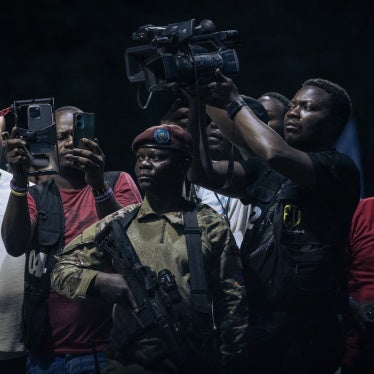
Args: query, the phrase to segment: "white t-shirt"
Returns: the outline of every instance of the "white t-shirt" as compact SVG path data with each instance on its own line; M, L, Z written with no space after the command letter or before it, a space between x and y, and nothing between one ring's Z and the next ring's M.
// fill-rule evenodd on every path
M0 360L15 358L25 354L25 349L21 341L21 313L23 297L24 283L24 277L25 255L14 257L7 254L2 238L0 238ZM10 191L9 183L13 176L0 168L0 226L2 223Z
M251 205L244 205L239 199L235 198L231 198L218 194L216 194L212 191L205 188L199 186L195 186L196 190L196 194L199 199L201 199L201 202L211 207L223 216L225 216L224 211L225 209L227 212L227 217L230 222L230 228L236 241L238 247L240 248L244 237L248 222L251 211Z

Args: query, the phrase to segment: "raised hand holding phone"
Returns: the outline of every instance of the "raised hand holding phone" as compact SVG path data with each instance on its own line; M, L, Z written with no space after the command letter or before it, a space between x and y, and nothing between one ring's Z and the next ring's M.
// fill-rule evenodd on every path
M86 138L90 140L94 140L95 136L95 114L93 113L82 112L74 113L74 129L73 142L74 148L78 148L81 139Z

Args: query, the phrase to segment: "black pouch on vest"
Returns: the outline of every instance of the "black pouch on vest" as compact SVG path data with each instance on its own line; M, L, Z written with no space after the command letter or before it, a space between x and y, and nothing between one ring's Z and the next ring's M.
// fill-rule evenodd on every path
M48 299L47 295L43 295L25 290L24 294L23 309L23 314L26 312L25 309L29 309L31 311L37 311L34 313L27 313L27 318L23 315L22 324L22 339L24 344L31 352L39 350L41 341L45 328L46 319L48 311Z
M338 309L339 300L342 296L342 291L338 276L339 260L335 249L319 238L315 233L321 231L321 227L326 227L326 216L321 216L317 201L300 198L301 192L297 186L289 182L283 186L279 199L279 203L274 215L274 235L275 243L274 248L277 258L278 266L270 292L272 297L291 309L314 310L326 309L334 310Z

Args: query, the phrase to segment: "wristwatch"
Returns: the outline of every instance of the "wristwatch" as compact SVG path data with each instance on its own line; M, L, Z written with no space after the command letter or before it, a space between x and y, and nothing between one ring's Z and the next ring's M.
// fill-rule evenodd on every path
M92 192L95 197L101 196L107 192L109 190L110 186L106 181L103 186L101 188L97 189L92 189Z
M234 120L234 118L239 111L240 111L243 106L247 106L246 102L243 100L242 99L238 99L228 105L227 106L226 108L228 117L232 120Z

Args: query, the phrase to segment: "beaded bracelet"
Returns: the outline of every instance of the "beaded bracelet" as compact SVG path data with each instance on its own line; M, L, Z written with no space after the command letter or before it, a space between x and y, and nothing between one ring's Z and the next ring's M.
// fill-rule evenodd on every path
M100 195L95 195L94 197L96 202L99 203L110 199L113 195L113 190L110 186L109 189L105 191L105 192Z
M17 186L11 181L10 182L10 186L11 190L15 191L16 192L22 193L26 192L26 194L29 188L29 184L27 181L27 185L25 187L21 187Z

